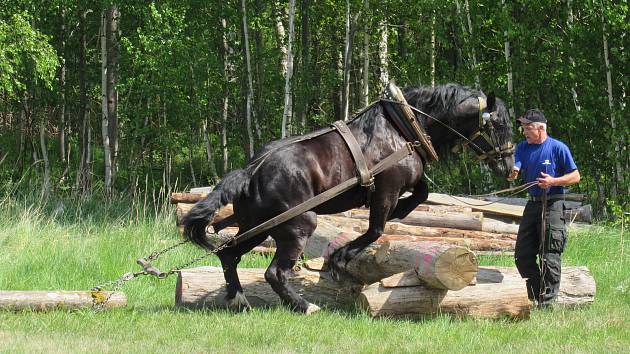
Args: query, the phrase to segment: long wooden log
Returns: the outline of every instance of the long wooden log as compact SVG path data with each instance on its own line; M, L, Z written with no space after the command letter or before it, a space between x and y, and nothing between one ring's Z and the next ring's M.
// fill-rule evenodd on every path
M450 291L428 288L422 285L412 271L397 274L366 287L361 292L359 286L338 283L331 280L327 273L309 270L304 268L291 274L289 280L293 287L308 300L322 306L333 308L346 307L358 298L359 303L373 316L412 317L438 313L450 313L458 316L480 318L498 318L503 317L528 318L531 309L524 283L515 268L503 267L481 267L478 272L476 285L468 286L458 291ZM182 271L179 276L176 289L176 305L188 307L224 307L225 285L222 269L218 267L201 267ZM574 306L592 303L595 293L595 282L586 267L566 267L563 271L558 305ZM264 269L239 269L239 276L247 298L252 306L265 306L279 304L279 299L264 279Z
M516 233L499 233L469 230L465 230L453 228L447 228L431 227L408 225L401 222L395 222L391 221L386 223L384 233L392 235L406 235L432 237L455 237L485 239L512 240L516 240ZM346 231L354 231L363 233L367 231L369 224L367 220L361 220L345 217L325 215L321 215L317 217L320 223L323 221L329 223Z
M422 316L439 313L448 313L462 317L487 318L491 319L504 317L515 318L530 318L531 303L528 299L524 281L520 284L514 283L486 283L469 286L457 291L451 291L429 288L421 285L413 286L400 286L388 287L379 282L366 286L359 296L359 303L372 317L411 317ZM388 283L390 279L384 279L383 282Z
M226 292L222 268L216 267L200 267L192 269L185 269L180 272L177 280L175 300L176 305L190 308L211 307L227 307L225 300ZM343 285L332 280L327 272L322 272L303 269L292 273L288 280L291 286L307 300L316 304L336 308L344 307L353 304L362 287L358 285L351 285L347 283ZM246 297L251 306L256 307L274 305L278 305L280 301L278 296L264 279L264 269L248 269L238 268L238 275Z
M460 247L428 241L407 242L403 241L385 241L375 254L376 262L380 268L389 273L396 274L398 269L413 269L417 274L429 287L441 289L459 290L467 286L474 278L478 269L478 264L474 253L464 247Z
M470 207L474 210L488 213L518 217L522 216L524 208L523 206L518 206L501 203L491 203L486 201L463 197L455 197L444 194L434 193L429 193L427 203L442 205L456 205Z
M189 204L193 204L204 198L207 194L208 193L198 193L178 192L174 192L176 193L171 193L170 199L170 203L173 204L185 203Z
M431 241L442 242L457 246L465 247L473 251L486 251L509 252L514 250L516 235L502 234L493 234L476 231L439 228L417 227L411 227L398 223L387 223L385 233L375 243L379 243L392 240L407 241L411 242L418 241ZM362 230L368 224L360 221L366 225L358 225L352 219L335 217L331 219L327 217L319 219L318 227L308 241L303 254L310 258L314 258L327 255L329 244L339 247L362 234L348 229ZM405 232L415 232L416 234L405 234ZM343 232L339 226L345 227Z
M594 278L587 267L583 266L566 266L562 269L559 293L556 302L558 305L571 307L591 304L594 301L596 293L596 283ZM480 268L476 278L477 283L516 283L520 284L522 280L518 271L515 267L494 267L486 266Z
M413 272L404 272L381 280L365 288L359 296L359 303L374 317L420 316L439 312L450 313L455 315L488 318L510 317L523 318L529 317L531 304L527 298L527 293L524 281L514 267L479 267L475 285L468 286L458 291L445 291L424 287ZM587 267L565 267L562 272L559 295L554 306L576 307L591 304L594 300L596 289L595 281Z
M403 219L399 221L409 225L427 226L430 227L447 227L470 230L481 230L483 222L483 213L478 212L462 213L442 212L440 213L424 211L412 211ZM369 220L369 210L361 209L353 209L344 213L345 216L357 219Z
M92 307L95 303L99 304L103 304L102 308L109 309L123 307L127 305L127 298L125 294L121 292L81 291L0 291L0 309L11 310L27 310L44 311L56 309L79 309ZM109 298L106 302L103 301Z
M183 203L177 203L176 209L177 225L181 225L181 221L184 215L186 215L192 208L195 204ZM218 222L233 214L233 207L231 203L221 208L217 211L212 221L213 222Z
M411 269L415 270L418 277L430 286L443 289L460 289L466 286L474 279L477 269L477 263L475 255L469 249L439 242L415 239L412 237L386 236L383 240L379 240L356 255L346 266L345 270L355 279L365 284L369 284L394 274ZM331 255L334 251L357 237L358 233L350 232L341 232L324 247L322 242L316 248L309 248L307 243L307 251L316 253L320 252L324 259ZM317 232L312 238L317 236Z

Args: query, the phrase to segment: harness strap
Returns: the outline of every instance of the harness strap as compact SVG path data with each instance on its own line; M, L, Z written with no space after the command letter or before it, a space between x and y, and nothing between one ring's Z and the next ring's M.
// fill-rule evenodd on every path
M298 205L278 215L239 235L234 239L226 242L232 244L229 246L235 246L252 238L259 234L312 209L342 193L356 186L359 181L359 177L354 177L338 185L305 201ZM398 150L381 161L370 170L371 175L376 176L381 172L392 166L404 158L410 155L414 152L414 147L412 143L406 143L404 147Z
M360 182L361 186L370 188L372 192L374 189L374 180L372 175L369 170L359 144L354 136L346 124L342 120L332 123L332 126L336 128L348 147L351 154L360 177Z
M391 97L396 102L395 109L401 112L406 124L409 125L416 139L413 139L421 142L421 148L427 156L429 158L424 161L428 163L434 161L438 161L438 156L431 142L430 137L425 131L423 127L419 124L414 114L408 104L402 92L393 82L389 82L385 91L386 95Z

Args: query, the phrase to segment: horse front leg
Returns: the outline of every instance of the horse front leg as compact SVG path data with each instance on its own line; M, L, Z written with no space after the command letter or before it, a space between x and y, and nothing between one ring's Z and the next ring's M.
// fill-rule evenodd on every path
M388 218L388 220L397 219L403 219L420 204L428 199L428 185L423 181L418 182L413 189L412 195L406 198L402 199L398 199L397 206L391 213Z
M331 276L338 281L344 278L350 279L356 281L346 270L346 264L360 252L380 237L384 230L385 224L390 214L390 211L395 209L398 201L398 192L390 192L373 195L370 208L369 226L366 232L362 235L338 249L328 258L328 266Z
M222 265L226 286L227 294L225 298L225 303L228 308L240 311L245 311L252 308L244 294L237 271L237 267L242 255L252 250L257 245L261 243L267 236L265 235L259 235L234 247L229 247L217 253Z

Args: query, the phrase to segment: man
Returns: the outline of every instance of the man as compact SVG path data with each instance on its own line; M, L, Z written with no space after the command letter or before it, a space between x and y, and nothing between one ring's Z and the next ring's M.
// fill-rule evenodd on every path
M579 182L580 175L569 149L564 143L549 136L546 131L546 118L540 110L531 109L518 119L521 125L526 140L519 143L516 149L514 169L507 180L514 180L520 173L526 183L534 181L539 183L529 189L529 200L525 208L518 232L515 251L515 262L520 274L526 281L529 299L539 302L539 306L545 307L555 300L559 290L561 271L561 255L565 247L566 233L564 215L564 187ZM541 230L543 220L546 220L544 235ZM536 264L537 256L541 264ZM542 204L546 198L546 205ZM545 211L545 218L541 217Z

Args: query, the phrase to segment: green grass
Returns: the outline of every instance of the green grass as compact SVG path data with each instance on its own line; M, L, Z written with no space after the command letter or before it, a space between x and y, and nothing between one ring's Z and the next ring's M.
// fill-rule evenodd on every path
M159 280L146 277L130 281L123 289L129 298L129 307L99 313L89 310L67 311L59 310L46 313L0 311L0 352L225 352L232 353L267 352L271 353L334 352L480 352L627 352L630 347L630 266L628 244L621 255L621 230L617 228L594 227L587 231L571 231L568 247L563 257L564 265L587 265L597 281L597 295L594 305L579 309L534 310L531 319L522 321L459 319L444 315L414 321L404 320L372 319L358 309L325 310L312 316L297 315L281 307L254 310L248 313L234 313L216 310L182 310L174 307L175 277ZM35 207L30 202L5 199L0 206L0 290L86 290L136 268L134 259L177 242L178 236L174 224L174 211L162 206L142 214L139 207L122 203L76 202ZM176 266L204 252L187 245L166 254L158 263L161 268ZM258 255L247 255L241 263L243 267L265 267L270 260ZM481 264L512 265L511 257L484 257ZM219 265L215 258L209 258L205 264Z

